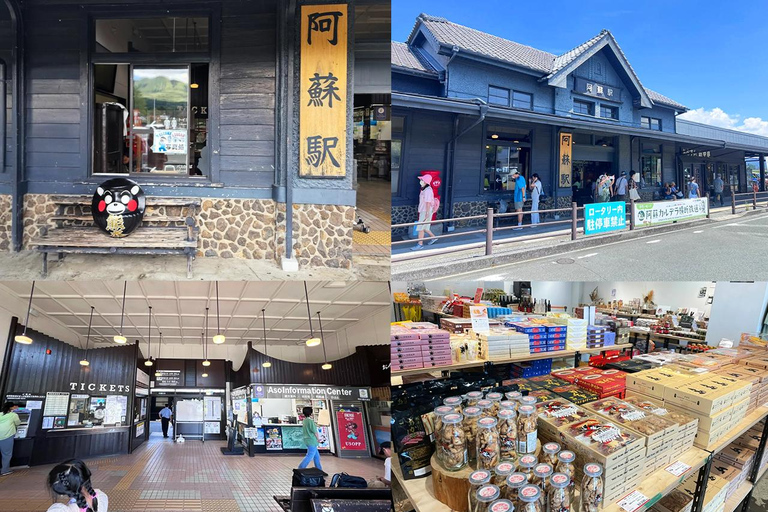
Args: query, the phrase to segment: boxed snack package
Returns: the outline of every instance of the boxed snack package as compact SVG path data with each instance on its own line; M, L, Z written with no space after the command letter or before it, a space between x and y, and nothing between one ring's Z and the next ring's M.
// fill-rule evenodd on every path
M652 509L656 509L659 512L689 512L692 510L693 498L684 492L677 489L675 489L663 497L656 503Z
M666 418L649 413L625 401L614 398L607 398L583 405L586 410L602 416L631 431L646 437L646 443L648 447L659 445L664 441L674 438L678 432L678 424ZM648 456L656 455L656 453L649 451Z
M673 404L688 410L703 413L707 415L714 415L732 405L733 401L734 392L726 388L722 388L713 384L709 379L705 379L669 387L665 388L664 393L664 400L665 404Z
M645 447L645 439L628 431L613 423L596 416L589 416L584 419L566 426L561 431L561 436L569 447L587 460L600 462L606 470L607 475L609 469L616 468L626 463L627 455Z
M539 429L542 435L552 440L558 440L560 432L562 429L572 424L586 419L589 415L584 409L569 401L560 398L549 401L537 403L537 412L539 419Z
M722 478L710 472L709 480L707 486L707 490L705 494L702 506L702 512L713 512L722 511L724 505L728 482ZM687 478L677 489L682 491L692 498L696 496L696 486L697 474Z
M570 385L562 386L557 388L553 388L551 391L555 393L559 396L567 400L576 404L584 404L598 399L598 395L582 389L575 385Z

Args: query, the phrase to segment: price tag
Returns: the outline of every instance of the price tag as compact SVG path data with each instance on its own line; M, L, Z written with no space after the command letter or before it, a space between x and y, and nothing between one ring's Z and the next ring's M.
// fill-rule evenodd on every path
M620 500L618 504L621 508L627 512L634 512L637 510L650 500L645 496L641 493L639 491L635 490Z
M481 333L487 333L490 331L488 314L486 306L476 305L472 305L470 309L472 329L476 332Z
M681 476L690 470L691 466L679 461L678 461L671 464L665 468L666 471L672 474L677 477Z

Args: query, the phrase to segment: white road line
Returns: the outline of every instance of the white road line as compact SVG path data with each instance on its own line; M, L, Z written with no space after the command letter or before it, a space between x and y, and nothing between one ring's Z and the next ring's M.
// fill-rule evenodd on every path
M599 253L591 253L586 255L580 256L578 256L577 259L582 259L591 257L596 255Z
M661 239L658 239L654 240L646 242L648 244L652 244L656 243L661 242Z
M694 234L698 234L703 233L703 230L698 230L693 232Z

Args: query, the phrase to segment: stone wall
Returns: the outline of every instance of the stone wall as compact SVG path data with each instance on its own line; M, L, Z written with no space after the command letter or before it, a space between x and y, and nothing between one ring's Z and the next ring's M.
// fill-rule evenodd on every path
M277 203L270 199L236 199L204 198L197 215L196 224L200 230L197 256L204 257L279 260L285 251L285 203ZM352 245L355 208L350 206L294 204L293 229L294 255L302 266L321 266L337 268L352 268ZM24 201L24 249L32 249L30 241L40 236L46 227L55 227L55 222L50 218L56 215L58 206L52 202L50 195L26 194ZM10 196L0 196L0 250L7 250L10 245ZM186 206L148 206L144 217L159 216L186 217L188 213ZM90 207L68 206L63 213L90 217ZM152 225L184 225L183 222L156 222ZM93 225L91 220L73 222L78 225ZM9 226L3 231L4 222ZM7 241L4 237L7 230Z
M11 227L12 213L11 209L12 205L12 195L0 195L0 251L10 251L12 239Z

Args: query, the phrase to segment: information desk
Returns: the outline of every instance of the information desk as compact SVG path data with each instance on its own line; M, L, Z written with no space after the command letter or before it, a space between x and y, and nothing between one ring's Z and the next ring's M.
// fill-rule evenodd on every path
M303 438L303 426L300 424L268 424L257 427L257 438L254 440L257 452L269 452L302 453L306 451L307 447ZM318 431L320 439L320 443L318 447L319 451L330 451L329 427L325 426L318 426Z

